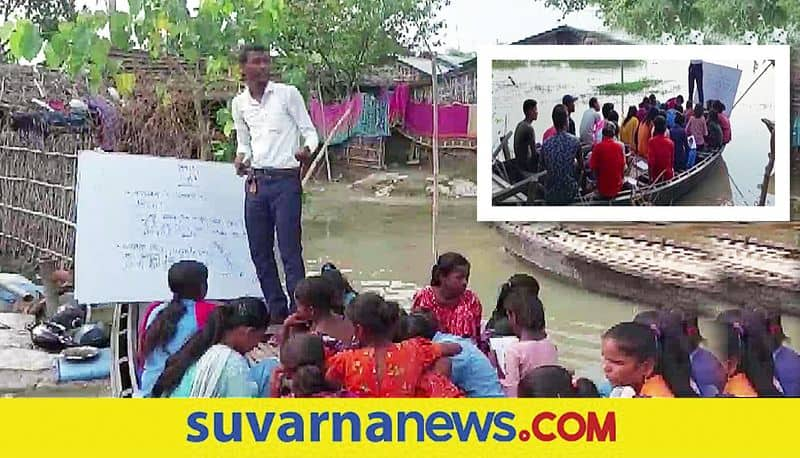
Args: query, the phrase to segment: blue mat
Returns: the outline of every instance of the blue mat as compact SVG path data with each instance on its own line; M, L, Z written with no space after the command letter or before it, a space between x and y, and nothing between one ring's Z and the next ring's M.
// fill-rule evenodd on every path
M99 349L99 353L97 357L88 361L69 361L63 358L57 359L57 380L59 383L79 381L87 381L91 380L104 379L109 377L112 363L112 354L110 348Z

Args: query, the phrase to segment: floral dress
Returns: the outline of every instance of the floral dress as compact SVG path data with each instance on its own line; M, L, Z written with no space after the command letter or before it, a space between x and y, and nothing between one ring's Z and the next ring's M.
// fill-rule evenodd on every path
M439 330L444 333L469 338L478 343L481 333L482 306L477 296L471 290L466 289L459 299L456 307L438 304L433 287L427 286L416 293L413 300L412 311L429 310L434 314L439 324Z
M327 379L341 384L343 389L363 397L415 397L423 375L442 355L440 346L422 338L414 338L389 346L386 352L383 378L378 378L374 347L369 347L342 351L327 360Z

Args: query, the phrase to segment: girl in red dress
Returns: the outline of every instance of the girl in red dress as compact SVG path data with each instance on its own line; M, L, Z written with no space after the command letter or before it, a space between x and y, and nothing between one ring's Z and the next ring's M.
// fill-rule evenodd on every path
M461 351L460 345L449 343L435 344L428 340L420 338L411 339L398 343L392 343L399 323L400 311L397 303L385 301L381 296L373 293L365 293L358 296L346 311L348 317L354 325L356 337L363 347L340 352L328 359L326 378L328 382L363 397L415 397L424 374L433 367L439 358L454 355Z
M457 253L450 252L440 256L432 270L430 285L417 292L414 296L412 310L417 311L430 310L438 321L441 332L469 338L478 343L480 339L481 329L482 306L477 296L467 288L470 271L470 265L467 259Z

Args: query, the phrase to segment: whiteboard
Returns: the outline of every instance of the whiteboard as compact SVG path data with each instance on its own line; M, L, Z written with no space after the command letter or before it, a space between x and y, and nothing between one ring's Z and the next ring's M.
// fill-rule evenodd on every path
M172 264L181 260L197 260L205 263L209 271L209 299L226 299L244 296L263 297L250 255L244 222L244 183L241 177L236 176L231 164L134 155L84 151L79 154L76 203L77 209L77 226L75 254L75 296L80 303L139 302L162 300L172 297L167 282L167 271Z
M726 114L730 117L743 70L707 62L703 62L703 81L704 97L705 101L710 100L720 100L726 107ZM696 89L693 97L697 100L698 96Z

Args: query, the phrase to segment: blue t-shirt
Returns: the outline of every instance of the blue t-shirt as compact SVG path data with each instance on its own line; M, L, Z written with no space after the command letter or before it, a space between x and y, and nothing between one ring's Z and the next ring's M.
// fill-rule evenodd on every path
M800 397L800 355L792 349L786 346L781 346L773 352L773 356L775 371L775 375L784 391L784 395L794 397Z
M701 347L699 347L690 354L691 372L691 376L698 388L702 397L715 397L723 391L726 380L724 369L722 365L713 353Z
M198 331L198 324L196 318L195 301L187 299L182 299L183 303L186 309L183 315L179 320L177 324L175 333L167 344L154 350L146 357L142 374L140 390L137 394L137 397L150 397L154 386L164 369L168 358L173 354L180 350L183 345ZM155 319L169 304L169 300L154 308L148 317L145 329L149 328L155 320Z
M452 369L451 377L454 384L463 390L467 397L487 398L492 397L506 397L500 384L497 371L486 357L470 339L443 333L438 333L433 337L433 342L450 342L459 344L463 350L458 354L451 357Z

